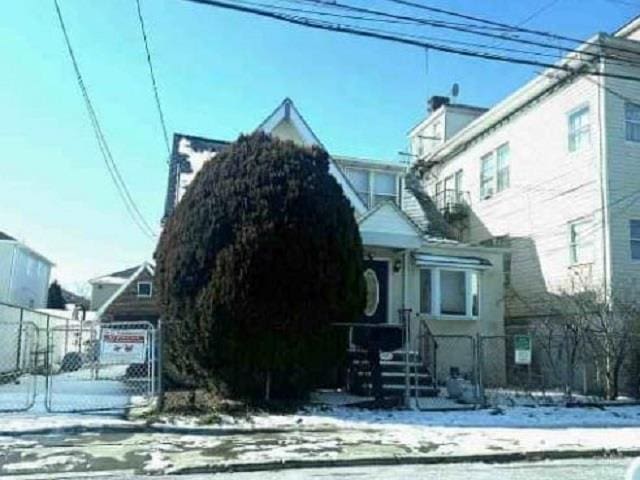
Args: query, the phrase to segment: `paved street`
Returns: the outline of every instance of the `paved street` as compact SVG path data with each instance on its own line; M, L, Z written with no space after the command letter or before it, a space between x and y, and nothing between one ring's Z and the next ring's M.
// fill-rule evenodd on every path
M152 477L159 480L296 480L302 479L335 480L363 479L374 480L436 479L441 480L568 480L575 479L586 480L624 480L625 471L631 460L599 460L552 461L548 462L501 464L497 465L475 464L468 464L433 466L405 466L362 468L309 469L267 472L206 475L169 476ZM139 475L125 476L118 474L90 477L97 480L112 480L116 478L126 480L148 480L149 476ZM77 476L62 475L53 478L60 479L77 479ZM52 477L30 476L25 478L29 480L42 479Z

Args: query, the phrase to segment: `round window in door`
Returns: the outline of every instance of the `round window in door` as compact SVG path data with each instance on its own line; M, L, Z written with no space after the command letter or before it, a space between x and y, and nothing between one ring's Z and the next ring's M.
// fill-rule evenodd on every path
M378 279L376 273L373 269L370 268L364 271L364 275L366 290L366 303L364 312L365 316L370 317L376 313L379 304L380 292Z

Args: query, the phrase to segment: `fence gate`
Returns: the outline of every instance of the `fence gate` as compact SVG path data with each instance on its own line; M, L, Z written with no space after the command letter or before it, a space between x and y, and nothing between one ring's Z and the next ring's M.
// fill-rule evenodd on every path
M45 404L48 412L119 411L128 408L150 404L155 397L157 384L157 331L155 326L148 322L106 323L88 328L61 326L49 328L47 338L48 361Z
M22 317L15 321L0 321L0 336L3 345L0 351L0 411L5 412L29 410L35 403L37 384L39 380L42 384L42 377L38 379L37 352L38 331L33 323L27 322Z

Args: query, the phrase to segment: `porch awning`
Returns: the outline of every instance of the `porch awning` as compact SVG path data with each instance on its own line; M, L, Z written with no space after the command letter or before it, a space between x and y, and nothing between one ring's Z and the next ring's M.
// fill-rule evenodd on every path
M422 267L431 267L435 266L440 267L452 267L473 269L480 270L488 269L492 266L491 262L484 258L479 257L461 256L455 256L437 255L422 253L416 253L414 256L417 266Z

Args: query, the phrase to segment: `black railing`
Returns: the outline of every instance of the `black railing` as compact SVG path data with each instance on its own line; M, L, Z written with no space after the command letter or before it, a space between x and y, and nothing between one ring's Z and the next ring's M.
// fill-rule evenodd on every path
M452 189L448 189L437 192L434 197L434 201L437 208L444 217L449 221L459 220L464 218L468 215L470 202L470 195L468 191L463 191Z

